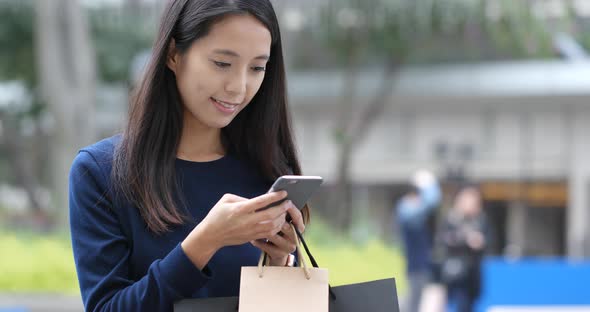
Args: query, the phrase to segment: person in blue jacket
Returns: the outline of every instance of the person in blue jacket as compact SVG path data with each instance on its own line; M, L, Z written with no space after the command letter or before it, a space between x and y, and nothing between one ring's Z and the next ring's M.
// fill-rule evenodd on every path
M407 276L409 283L409 295L406 301L406 311L415 312L419 311L422 293L425 286L431 281L432 276L432 260L433 234L428 220L432 216L435 209L440 206L441 198L442 197L440 187L433 174L428 171L421 170L416 172L406 192L398 201L396 205L397 219L403 241L404 251L407 263Z
M240 267L256 265L262 250L270 256L270 266L292 265L295 237L285 220L288 214L301 232L309 218L309 209L297 210L291 202L275 203L286 197L286 192L267 193L273 181L283 174L302 174L293 141L286 95L285 72L279 26L273 7L268 0L171 0L165 9L149 63L131 101L127 123L123 133L81 149L73 162L70 174L69 195L71 236L74 256L83 303L87 311L172 311L174 302L185 299L239 295Z

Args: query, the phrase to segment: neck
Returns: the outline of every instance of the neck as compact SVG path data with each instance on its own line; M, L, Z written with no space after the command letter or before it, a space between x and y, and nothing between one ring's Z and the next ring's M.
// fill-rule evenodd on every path
M190 113L185 112L184 116L182 133L177 153L177 157L184 160L195 161L209 161L218 159L224 156L225 152L221 140L221 129L208 127L195 119Z

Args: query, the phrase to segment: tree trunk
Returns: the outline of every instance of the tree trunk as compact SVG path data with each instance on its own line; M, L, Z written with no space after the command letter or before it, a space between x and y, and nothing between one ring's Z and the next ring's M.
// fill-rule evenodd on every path
M335 220L337 228L343 231L348 231L353 224L352 185L350 178L350 170L358 144L369 132L371 127L384 110L387 105L398 68L397 62L392 62L385 67L385 72L380 86L375 95L366 106L362 108L359 114L354 114L352 103L356 100L350 94L354 94L358 84L358 66L352 66L347 75L346 83L344 85L344 91L345 97L342 101L349 101L350 105L345 107L349 114L347 122L341 122L338 124L344 126L338 151L336 182L336 187L332 197L331 209L335 209Z
M350 177L351 156L352 156L351 149L352 147L349 141L344 141L339 145L337 175L335 189L333 195L334 199L331 206L334 212L335 226L341 231L348 232L352 225L353 206L352 185Z
M38 196L39 184L35 180L34 168L30 165L33 160L29 155L22 143L24 139L20 134L18 121L0 112L0 120L3 127L2 141L6 148L12 171L17 184L24 188L30 203L32 211L36 216L44 216L44 210Z
M351 138L351 145L354 147L358 142L366 137L377 118L383 113L392 93L392 90L399 67L400 62L392 60L386 64L384 73L379 87L374 97L370 100L369 104L365 106L358 117L354 119L354 121L349 129L347 136ZM352 149L350 150L353 152L356 150Z
M351 227L352 207L352 196L349 170L350 164L350 150L351 146L348 138L346 134L348 130L347 127L353 122L353 115L359 72L359 50L353 46L348 50L346 71L343 77L343 86L335 128L334 138L337 144L338 156L336 167L336 177L334 190L330 197L329 208L331 218L328 218L337 229L341 231L347 230Z
M69 169L78 149L83 146L90 143L95 139L94 108L96 77L94 53L92 48L86 16L78 1L58 0L36 0L36 45L39 79L43 98L47 102L54 124L51 136L50 155L49 160L51 165L53 189L53 201L55 212L60 218L59 222L65 224L67 220L67 197Z

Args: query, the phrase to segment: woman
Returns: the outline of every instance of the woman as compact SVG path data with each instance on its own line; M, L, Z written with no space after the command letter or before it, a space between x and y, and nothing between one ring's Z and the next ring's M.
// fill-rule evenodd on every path
M239 291L240 267L256 264L261 251L269 253L271 266L288 265L295 250L295 239L285 219L288 214L301 232L310 216L307 206L301 212L288 201L262 211L257 211L286 197L285 192L265 194L274 180L283 174L302 174L293 143L286 97L285 76L279 27L274 10L268 0L172 0L165 9L150 62L131 104L127 126L123 133L82 149L74 160L70 175L70 223L75 262L85 309L91 311L170 311L175 301L185 298L236 296Z
M453 206L442 228L438 238L443 250L444 258L440 270L442 282L446 284L450 301L455 303L459 312L472 312L476 301L479 296L481 287L481 264L485 250L488 245L488 226L483 211L483 201L481 193L476 186L469 185L461 188L456 195L453 201Z

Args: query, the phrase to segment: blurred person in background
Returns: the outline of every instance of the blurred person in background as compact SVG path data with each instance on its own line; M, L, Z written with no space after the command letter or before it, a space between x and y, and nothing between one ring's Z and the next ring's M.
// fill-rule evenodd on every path
M474 311L474 304L479 296L481 289L481 265L485 250L489 243L488 227L483 210L483 202L482 195L478 187L474 185L467 185L460 188L453 200L453 205L439 231L437 235L437 242L442 251L443 257L440 267L440 278L447 288L448 301L455 303L458 312L469 312Z
M441 191L438 183L434 175L430 171L422 170L415 173L406 193L399 199L396 205L397 220L400 226L407 266L407 277L410 285L410 289L404 305L406 311L413 312L417 312L419 308L423 289L431 280L432 265L431 258L432 240L433 234L430 221L436 209L440 204L441 198Z
M126 129L123 133L82 149L75 158L70 173L70 226L75 263L84 306L87 311L172 311L174 302L187 298L238 296L241 266L256 266L262 250L270 257L270 265L279 266L294 265L295 235L286 219L288 213L300 231L304 231L304 220L310 219L307 206L301 212L289 201L272 205L286 196L285 192L266 193L277 176L289 174L301 175L301 170L293 143L286 94L285 73L279 27L273 7L268 0L171 0L165 10L149 63L131 103Z

